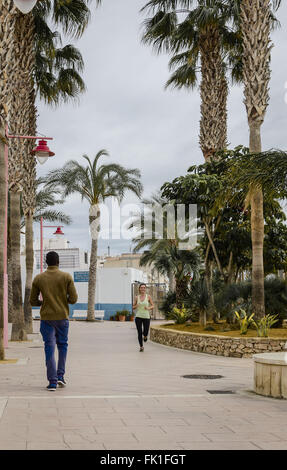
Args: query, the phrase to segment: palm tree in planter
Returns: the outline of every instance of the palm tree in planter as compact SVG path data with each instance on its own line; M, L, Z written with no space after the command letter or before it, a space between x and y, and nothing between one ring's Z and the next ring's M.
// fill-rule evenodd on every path
M92 162L87 155L82 156L87 161L87 166L81 165L78 161L72 160L66 163L63 168L51 171L47 177L47 181L48 185L62 188L62 193L64 198L74 193L79 194L83 200L87 200L89 204L89 224L92 241L89 273L88 296L88 304L87 321L95 321L95 300L96 290L97 256L98 240L100 229L100 204L105 202L107 198L114 197L120 202L122 201L126 192L130 191L140 197L143 189L140 179L140 171L137 169L128 169L116 163L98 165L101 157L110 155L106 150L100 150Z
M272 7L279 8L281 0L263 0L259 1L249 0L233 0L227 4L239 13L243 52L242 57L242 69L243 75L245 103L250 135L250 143L249 148L251 154L258 154L262 153L261 128L264 122L269 102L269 86L271 74L270 64L271 56L271 31L273 22ZM252 300L253 310L258 319L265 315L264 292L264 275L263 252L264 230L263 199L263 188L258 186L250 192L251 212L252 258Z

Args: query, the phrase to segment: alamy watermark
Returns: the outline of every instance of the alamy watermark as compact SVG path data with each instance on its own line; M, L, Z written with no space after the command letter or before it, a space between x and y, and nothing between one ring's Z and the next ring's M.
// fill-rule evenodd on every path
M138 240L142 239L167 240L177 240L179 250L189 250L195 248L198 242L197 205L193 204L188 205L182 204L160 204L156 203L146 204L141 203L137 204L125 204L119 205L116 200L112 200L111 204L100 204L96 206L92 206L90 210L90 231L92 239L99 238L105 240L111 239Z

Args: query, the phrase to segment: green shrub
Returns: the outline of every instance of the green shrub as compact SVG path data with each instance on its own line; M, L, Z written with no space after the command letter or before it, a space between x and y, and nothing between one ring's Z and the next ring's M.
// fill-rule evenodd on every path
M226 286L219 292L215 296L215 301L216 309L220 312L221 316L226 318L227 322L232 322L236 311L242 309L251 315L252 311L251 302L252 289L252 285L250 281L244 281L246 282L231 284ZM287 282L276 277L272 279L265 279L264 283L265 295L265 310L267 315L273 315L275 311L279 317L275 327L278 328L282 326L282 321L287 318Z
M164 315L165 319L168 319L169 314L171 313L175 305L176 301L176 295L175 293L170 291L171 292L168 292L163 302L159 305L159 309Z

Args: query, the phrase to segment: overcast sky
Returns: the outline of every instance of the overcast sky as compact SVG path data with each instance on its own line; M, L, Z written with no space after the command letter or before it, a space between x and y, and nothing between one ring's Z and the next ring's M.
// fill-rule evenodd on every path
M85 34L75 45L80 49L85 61L84 78L88 89L77 104L64 105L54 110L39 102L38 108L39 112L38 129L41 134L54 137L51 147L57 155L42 167L38 166L38 174L43 175L53 168L62 166L70 159L81 159L84 152L92 158L100 149L106 148L111 155L105 162L114 161L128 167L140 169L144 186L144 196L148 197L160 188L163 183L185 174L190 165L203 163L203 159L198 142L200 111L199 91L164 91L164 86L169 76L167 55L156 56L150 47L142 45L140 41L144 16L138 12L147 1L143 0L103 0L103 5L96 10L92 1L92 20ZM286 139L287 95L287 63L286 59L287 41L287 5L285 1L278 13L281 29L273 33L272 78L270 89L270 104L263 130L263 149L276 148L286 149ZM62 207L73 219L73 224L63 230L73 246L89 249L90 241L88 226L88 205L74 195ZM232 87L228 105L229 110L228 137L231 147L241 144L248 145L248 129L241 87ZM125 240L102 240L99 246L99 253L104 254L109 244L112 255L130 250L130 242ZM135 198L128 195L127 202L136 202ZM46 228L45 238L52 234Z

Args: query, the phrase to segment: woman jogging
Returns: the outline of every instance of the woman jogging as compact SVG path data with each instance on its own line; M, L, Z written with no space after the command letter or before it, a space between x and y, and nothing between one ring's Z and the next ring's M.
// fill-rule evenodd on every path
M146 343L149 330L150 322L150 312L154 307L152 300L150 295L146 294L146 284L141 283L139 287L139 294L136 298L132 309L136 311L135 321L138 333L138 338L140 346L140 352L144 352L143 339Z

